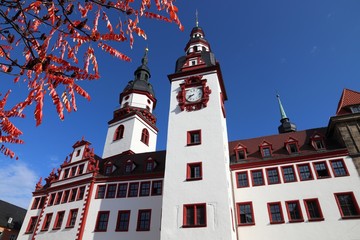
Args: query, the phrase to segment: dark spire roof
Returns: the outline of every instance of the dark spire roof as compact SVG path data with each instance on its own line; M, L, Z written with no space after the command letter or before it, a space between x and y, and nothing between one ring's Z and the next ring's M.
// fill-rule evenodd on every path
M126 93L127 91L136 90L146 92L150 94L155 98L155 94L151 84L149 82L149 78L151 77L150 70L147 65L148 63L148 48L146 48L145 51L144 55L141 61L142 64L135 70L134 75L134 79L135 80L129 81L128 85L124 88L123 93Z
M281 120L280 119L281 124L278 128L279 133L295 132L296 130L296 125L290 122L289 119L286 114L281 102L279 94L275 96L277 97L280 110Z

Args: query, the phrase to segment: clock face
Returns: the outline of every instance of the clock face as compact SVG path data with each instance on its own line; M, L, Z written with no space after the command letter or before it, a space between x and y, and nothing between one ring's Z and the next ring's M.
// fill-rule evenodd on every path
M196 102L200 100L202 98L203 94L202 89L200 88L188 88L190 89L186 89L185 98L188 102Z

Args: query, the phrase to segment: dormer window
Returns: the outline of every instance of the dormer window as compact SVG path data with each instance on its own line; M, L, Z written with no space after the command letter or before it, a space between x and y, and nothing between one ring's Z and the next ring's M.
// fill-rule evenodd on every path
M113 169L113 165L110 163L108 163L105 167L105 175L110 175L112 173Z
M150 172L154 170L153 169L156 167L156 163L152 158L148 158L146 161L145 170L146 172Z
M124 168L125 173L131 173L135 168L135 164L130 160L128 160L125 165L125 170Z
M351 106L350 109L352 113L359 113L360 111L360 105L354 105L356 106Z
M324 150L325 150L324 137L319 134L314 134L311 138L311 144L314 148L314 149L319 151Z
M261 153L263 158L268 158L272 156L272 145L269 143L265 141L263 141L263 143L259 146L260 150Z
M247 151L246 147L241 144L237 144L239 145L235 148L236 158L238 160L246 159L247 157Z
M287 150L289 154L295 154L299 153L299 149L298 142L297 140L291 137L289 137L289 138L285 143L285 147Z

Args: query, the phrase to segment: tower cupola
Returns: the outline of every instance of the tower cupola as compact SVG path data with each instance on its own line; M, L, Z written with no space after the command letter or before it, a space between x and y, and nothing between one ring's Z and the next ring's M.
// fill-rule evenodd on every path
M295 132L296 130L296 126L293 122L292 124L286 114L281 102L280 97L279 95L276 95L278 102L280 110L281 120L280 119L281 124L278 128L279 133Z

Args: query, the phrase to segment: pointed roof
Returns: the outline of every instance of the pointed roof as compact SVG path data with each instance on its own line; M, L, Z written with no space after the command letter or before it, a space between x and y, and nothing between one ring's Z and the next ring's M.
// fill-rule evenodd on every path
M293 122L292 124L286 114L281 102L280 97L278 94L276 96L277 98L280 110L281 120L280 119L281 124L278 128L278 132L280 133L295 132L296 130L296 126Z
M349 89L344 89L342 93L342 95L338 104L338 107L336 113L337 116L341 115L350 114L352 113L349 107L353 106L354 105L359 105L360 103L360 93Z

